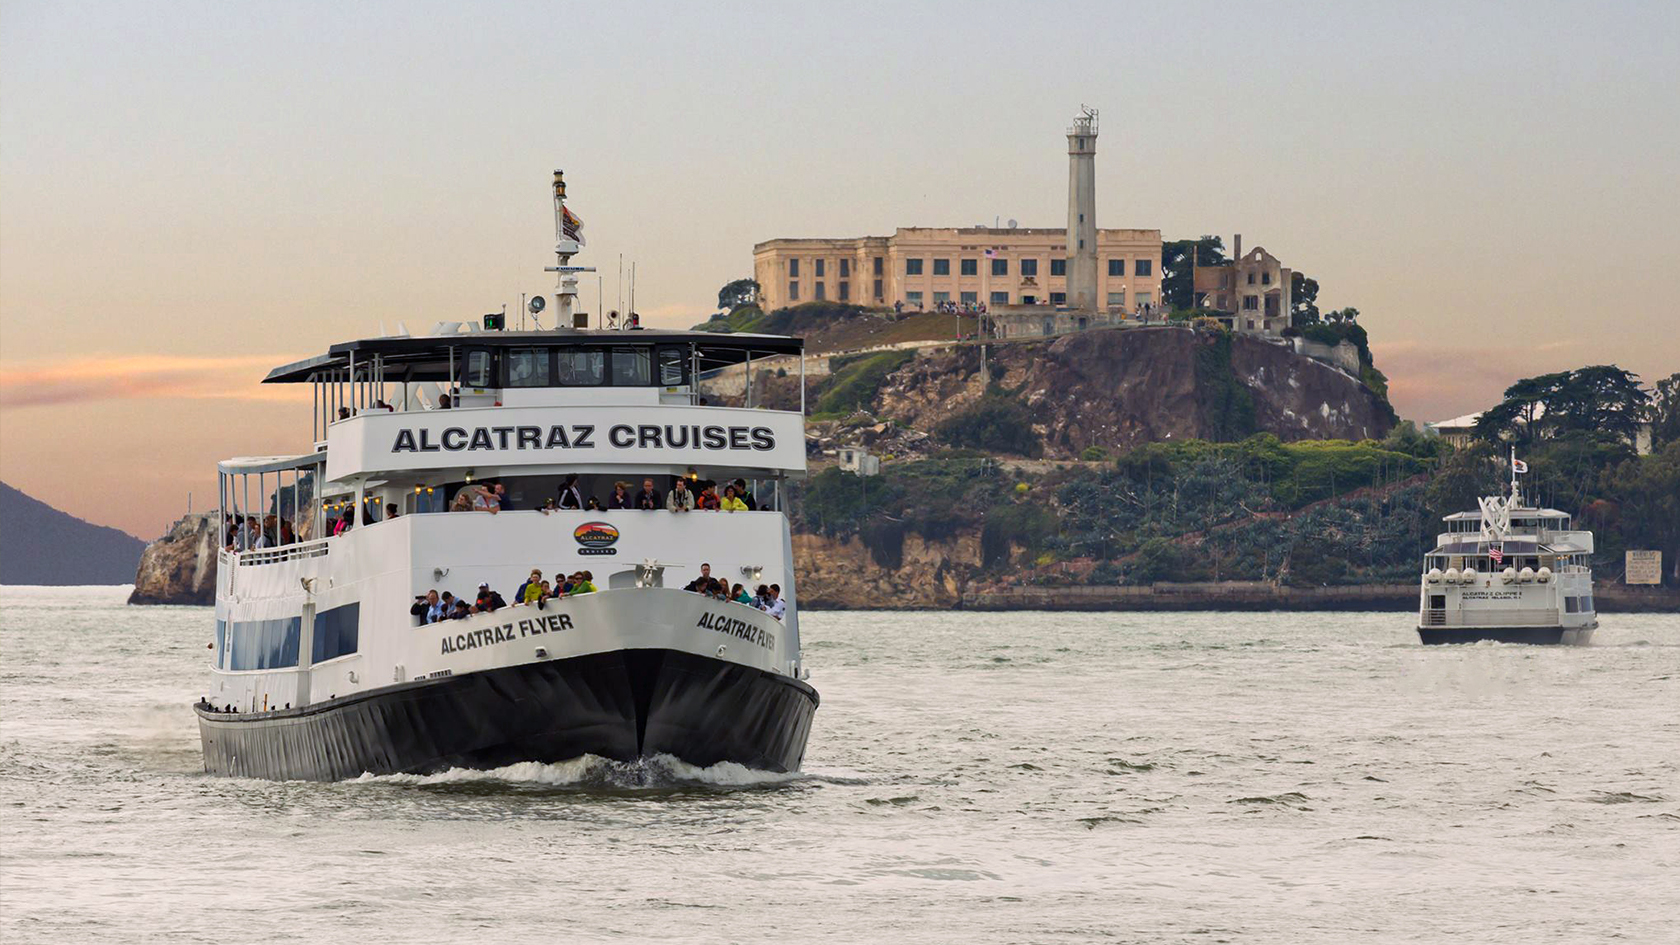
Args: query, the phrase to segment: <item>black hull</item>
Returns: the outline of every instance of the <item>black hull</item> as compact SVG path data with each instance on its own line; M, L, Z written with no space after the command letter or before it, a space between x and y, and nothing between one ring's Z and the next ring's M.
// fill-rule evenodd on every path
M624 761L664 753L701 767L728 760L761 770L792 771L801 763L818 698L811 686L778 674L678 651L658 649L614 651L421 681L295 709L253 714L225 714L197 706L206 769L210 774L292 780L340 780L364 774L431 773L452 768L490 769L521 762L552 763L588 754Z
M1427 645L1444 644L1462 644L1486 641L1521 644L1548 645L1584 645L1590 642L1593 626L1572 628L1552 627L1488 627L1462 628L1420 627L1418 631L1422 643Z

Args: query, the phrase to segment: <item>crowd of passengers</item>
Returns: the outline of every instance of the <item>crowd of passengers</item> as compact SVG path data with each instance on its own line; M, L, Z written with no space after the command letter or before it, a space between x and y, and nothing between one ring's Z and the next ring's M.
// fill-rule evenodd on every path
M756 511L758 506L744 479L723 482L677 477L668 491L661 494L652 478L644 479L638 491L627 481L617 481L604 503L594 495L584 496L579 486L577 474L569 474L560 486L557 495L546 499L540 511L631 509L640 510L665 510L673 512L708 511ZM450 511L481 511L494 513L504 509L506 489L499 481L465 486L455 496L449 506Z
M475 599L470 602L447 591L430 590L427 594L416 596L410 614L419 618L422 624L465 618L477 614L494 612L510 605L501 594L493 590L487 582L481 582ZM544 579L540 569L533 568L528 578L515 592L513 606L534 605L542 609L548 600L591 593L599 589L594 585L592 572L583 569L566 576L557 571L552 581Z
M749 593L741 583L732 584L712 577L710 563L702 563L700 576L685 586L683 590L700 594L711 599L733 602L756 608L779 620L786 614L786 602L782 598L779 584L759 585L754 593Z
M533 568L525 582L515 591L512 604L486 582L481 582L475 599L471 602L448 591L431 590L415 597L411 607L411 614L424 624L460 619L483 613L492 613L506 607L532 605L542 610L548 601L596 592L592 572L583 569L566 576L557 572L552 580L544 579L541 568ZM786 604L778 584L759 585L755 593L749 593L740 582L733 585L712 577L710 563L702 563L700 576L684 587L685 591L698 593L711 599L734 602L760 610L779 620L785 616Z
M616 481L604 505L595 495L583 496L576 474L569 474L559 488L557 495L546 499L539 511L624 509L663 510L680 513L694 511L757 511L756 500L742 477L720 484L715 481L676 477L671 488L661 494L652 478L645 478L639 491L626 481ZM272 515L225 515L223 548L230 551L247 551L297 543L291 522ZM506 488L499 482L465 485L455 495L448 510L497 513L505 508ZM345 507L329 526L329 534L338 537L358 525L354 504ZM376 517L377 506L362 509L360 525L398 518L402 513L397 505L387 503L382 517Z

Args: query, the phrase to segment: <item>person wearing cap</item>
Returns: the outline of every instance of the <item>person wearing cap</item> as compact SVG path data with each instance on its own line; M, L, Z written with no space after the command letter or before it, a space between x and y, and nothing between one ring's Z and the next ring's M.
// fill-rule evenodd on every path
M478 612L493 612L507 605L502 596L490 589L488 582L481 582L475 604Z

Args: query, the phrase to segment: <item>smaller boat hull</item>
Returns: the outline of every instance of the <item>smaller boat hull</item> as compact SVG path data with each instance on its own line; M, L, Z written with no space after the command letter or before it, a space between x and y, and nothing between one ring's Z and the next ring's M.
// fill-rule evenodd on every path
M814 688L790 677L724 660L667 649L627 649L533 662L405 684L294 709L252 714L229 714L197 706L206 769L210 774L290 780L340 780L365 774L432 773L453 768L491 769L522 762L553 763L589 754L625 761L664 753L700 767L730 761L761 770L792 771L800 766L818 699Z
M1422 644L1462 644L1486 641L1507 643L1543 645L1585 645L1589 643L1596 625L1577 627L1419 627L1418 631Z

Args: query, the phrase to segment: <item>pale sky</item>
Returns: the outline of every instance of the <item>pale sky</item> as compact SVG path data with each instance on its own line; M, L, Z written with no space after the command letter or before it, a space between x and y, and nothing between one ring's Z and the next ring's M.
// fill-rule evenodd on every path
M1672 282L1680 268L1680 3L1017 3L679 4L6 3L0 9L0 479L74 514L154 538L194 500L211 503L217 458L307 449L309 410L255 384L267 368L388 327L473 318L552 287L550 171L563 166L590 245L577 262L602 267L610 308L619 253L639 263L638 307L659 327L686 326L710 313L720 284L751 273L751 245L768 237L888 234L899 225L965 225L1011 216L1032 227L1065 225L1065 127L1083 102L1102 109L1097 178L1098 226L1160 228L1167 238L1236 232L1322 282L1321 307L1358 306L1402 416L1428 421L1484 408L1517 377L1611 361L1653 380L1680 369L1680 325Z

